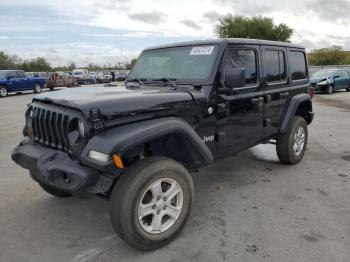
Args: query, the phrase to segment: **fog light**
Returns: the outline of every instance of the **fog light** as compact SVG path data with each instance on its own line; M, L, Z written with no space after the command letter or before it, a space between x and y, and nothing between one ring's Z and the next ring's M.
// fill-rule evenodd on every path
M92 150L90 150L88 156L88 157L97 161L105 163L108 162L109 158L109 155L102 153Z

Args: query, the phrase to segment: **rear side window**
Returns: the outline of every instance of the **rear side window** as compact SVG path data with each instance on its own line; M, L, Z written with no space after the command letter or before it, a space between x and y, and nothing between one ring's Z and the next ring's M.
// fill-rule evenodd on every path
M306 57L304 53L305 52L296 51L292 51L290 52L289 53L289 66L291 74L292 80L298 80L307 79Z
M349 75L348 74L346 71L345 71L340 71L340 76L344 77Z
M266 80L268 83L277 82L285 81L287 79L286 78L285 56L283 51L275 50L267 50L265 51L264 52L264 69Z
M25 77L25 75L23 71L16 71L16 77Z
M253 85L257 84L257 60L256 53L254 50L248 49L233 49L229 51L229 54L227 63L228 63L234 68L243 68L245 71L245 80L246 86Z

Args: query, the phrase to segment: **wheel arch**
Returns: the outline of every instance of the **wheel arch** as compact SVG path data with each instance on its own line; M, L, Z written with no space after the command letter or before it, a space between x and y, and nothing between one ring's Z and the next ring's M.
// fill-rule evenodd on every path
M284 116L282 123L280 127L280 133L286 133L290 129L292 122L293 117L296 116L300 116L304 118L307 123L307 124L311 124L312 121L314 116L311 99L309 95L307 94L300 94L291 98Z
M89 161L88 156L89 151L93 150L110 155L115 153L121 156L125 160L132 162L133 158L142 154L147 155L168 157L177 161L189 168L198 167L213 162L213 157L212 153L192 127L188 123L181 119L172 117L139 122L113 128L92 137L84 149L82 155L85 161Z

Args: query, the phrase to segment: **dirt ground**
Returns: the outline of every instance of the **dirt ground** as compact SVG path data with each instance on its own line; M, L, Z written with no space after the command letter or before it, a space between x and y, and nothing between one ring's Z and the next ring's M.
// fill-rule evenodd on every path
M317 95L314 100L315 119L309 130L309 141L307 153L303 161L295 166L286 166L278 163L274 145L261 145L206 167L193 175L196 189L196 199L191 215L185 228L176 240L164 248L150 252L141 252L130 247L115 235L109 220L109 204L106 200L77 198L57 199L47 194L34 182L30 178L27 171L15 165L10 158L11 149L19 142L24 121L24 112L33 95L25 94L0 99L1 124L0 133L0 262L41 262L70 261L74 262L109 261L239 261L311 262L349 261L350 253L350 93L338 92L332 95Z

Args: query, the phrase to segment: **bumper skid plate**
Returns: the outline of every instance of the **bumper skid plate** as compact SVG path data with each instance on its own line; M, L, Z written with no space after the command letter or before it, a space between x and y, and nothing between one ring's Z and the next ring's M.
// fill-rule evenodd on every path
M93 169L80 165L78 162L71 159L68 154L61 151L51 149L33 143L28 140L24 140L12 151L12 159L19 165L26 169L29 169L31 175L34 180L41 184L49 185L65 192L77 195L84 195L89 187L95 185L99 177L99 172Z

